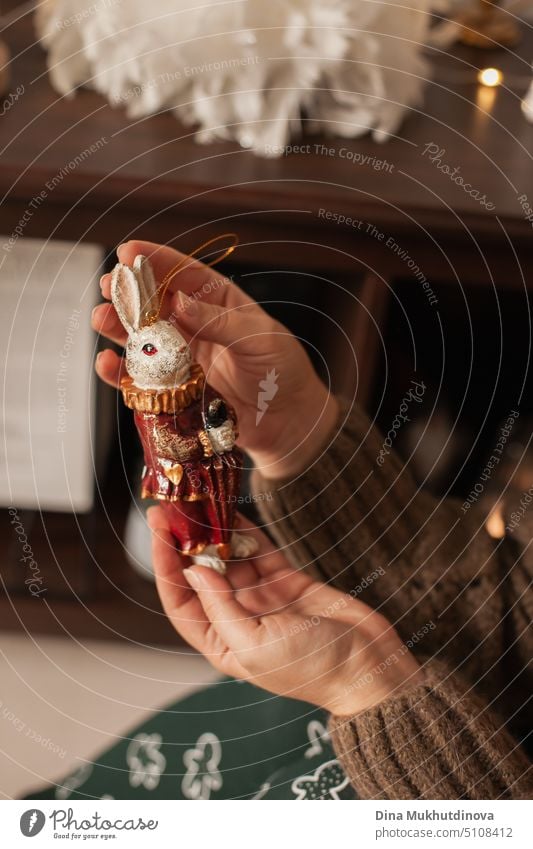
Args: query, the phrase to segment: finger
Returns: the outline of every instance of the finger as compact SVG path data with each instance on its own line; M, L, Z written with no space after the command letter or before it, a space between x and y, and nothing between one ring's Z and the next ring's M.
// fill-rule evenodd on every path
M240 651L244 649L252 648L257 645L262 629L260 622L252 616L248 610L236 600L233 589L226 578L213 570L202 566L195 566L184 571L184 575L189 584L197 593L205 614L223 641L231 651Z
M366 620L374 613L372 609L351 594L342 592L331 585L316 581L302 569L295 569L282 552L276 548L263 531L241 513L237 513L236 530L252 536L258 540L259 551L250 562L259 578L254 586L251 573L244 568L239 572L240 562L235 560L230 569L229 574L232 585L239 591L239 598L246 607L255 611L261 607L266 613L269 603L273 608L276 603L292 603L298 597L300 605L310 613L321 612L325 607L339 613L337 618L352 622L355 616L360 623Z
M255 524L242 514L238 513L235 531L254 537L258 543L258 552L249 559L260 578L271 576L274 581L276 577L276 573L281 571L306 574L301 570L295 569L282 551L277 548L262 529L258 528ZM231 567L230 574L236 568L239 561L234 561Z
M190 586L183 576L183 570L185 566L185 558L176 550L176 541L172 534L164 511L159 507L152 507L147 510L146 519L154 537L152 549L154 564L154 573L157 580L166 586L162 586L161 598L165 611L178 609L186 602L194 599L195 595Z
M187 329L191 337L213 342L230 348L233 353L260 356L262 347L272 349L272 336L278 333L288 332L274 321L259 305L252 301L229 307L203 300L190 300L184 303L177 298L172 300L172 306L178 324Z
M187 562L176 549L175 540L169 529L164 512L159 508L150 508L147 512L148 523L152 530L152 558L157 590L164 610L171 623L178 633L197 650L202 651L206 644L210 625L198 597L182 574Z
M119 345L124 346L127 340L127 335L117 315L115 308L110 304L100 304L93 309L91 317L91 323L94 330L105 337Z
M102 295L106 300L111 300L111 273L106 273L100 277L100 287Z
M148 526L152 531L158 529L170 530L170 527L164 512L159 506L152 506L147 509L146 514L146 519Z
M254 538L257 544L257 552L248 559L236 560L232 561L228 574L228 579L232 587L236 590L241 590L247 587L255 587L260 582L261 576L269 568L259 568L257 563L264 554L276 551L274 546L264 533L252 522L238 512L235 517L235 532L239 532Z
M272 581L278 580L279 576L275 574L283 570L292 570L291 565L281 553L277 551L266 535L252 522L238 512L235 522L235 532L244 534L253 537L257 543L257 552L247 559L233 560L228 571L228 580L235 591L239 591L249 588L255 588L270 575Z
M252 521L242 513L237 512L235 518L235 531L243 533L256 539L258 546L258 554L266 554L277 550L275 546L264 531L261 529Z
M95 369L99 377L106 383L116 388L119 388L121 379L124 373L124 363L123 359L110 349L106 349L97 355L95 363Z
M245 586L237 591L237 600L248 610L256 615L264 616L282 612L287 608L296 604L298 606L303 595L312 587L314 583L311 577L301 571L296 571L289 567L279 569L270 575L261 577L255 586Z
M184 576L184 567L190 565L190 560L181 555L176 551L174 538L170 532L164 511L154 506L147 511L148 522L152 529L152 546L154 570L156 585L164 611L178 634L194 648L203 654L213 666L224 674L236 677L246 677L246 671L228 649L228 647L206 616L198 596L190 587Z
M241 560L232 562L228 571L227 578L233 589L236 591L251 587L256 587L260 580L260 576L253 562L249 560Z

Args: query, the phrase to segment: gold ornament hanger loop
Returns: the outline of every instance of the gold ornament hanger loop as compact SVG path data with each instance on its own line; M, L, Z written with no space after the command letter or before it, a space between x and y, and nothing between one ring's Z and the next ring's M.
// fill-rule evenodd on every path
M201 260L207 268L213 267L224 260L233 253L239 242L239 238L236 233L228 232L214 237L203 243L185 256L165 274L161 283L154 294L158 297L159 306L157 310L153 310L147 313L145 317L145 325L151 325L157 321L159 317L164 297L171 281L177 274L183 271L193 263L188 260L193 260L207 248L216 243L222 240L231 240L231 244L212 260L208 262Z

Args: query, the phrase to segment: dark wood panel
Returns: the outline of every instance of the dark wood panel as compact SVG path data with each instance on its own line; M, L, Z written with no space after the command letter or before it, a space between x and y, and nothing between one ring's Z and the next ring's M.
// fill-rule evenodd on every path
M13 64L13 86L22 82L26 88L23 98L2 117L2 153L0 169L0 189L7 197L1 221L4 230L12 216L9 204L31 199L83 151L103 138L102 147L84 159L47 197L46 209L35 210L34 225L43 235L49 232L47 214L50 206L76 201L94 215L91 237L101 240L108 222L97 215L116 202L123 203L149 231L149 216L166 207L175 232L183 231L190 216L203 221L217 215L286 209L316 210L322 206L396 228L413 229L412 218L463 238L465 225L481 235L502 239L496 218L460 188L422 154L427 143L433 141L445 150L444 160L496 204L496 213L517 239L529 239L531 232L516 197L521 192L533 197L533 172L530 161L533 130L520 113L520 97L529 75L528 64L533 44L533 36L524 39L518 58L502 50L493 56L458 47L450 57L436 56L422 107L412 110L398 137L381 146L366 137L351 142L311 137L304 138L311 151L274 160L260 159L234 145L220 142L204 148L168 113L130 122L120 109L111 109L99 95L82 89L74 99L61 98L52 90L45 74L45 55L37 44L27 48L34 38L30 15L8 28L5 35L15 54L22 51ZM478 107L474 68L482 61L494 61L509 72L509 87L498 90L489 116ZM345 157L354 155L387 160L391 170L376 171L369 165L354 165ZM317 222L309 215L309 229L334 230L332 222ZM284 217L279 216L279 234L283 233ZM313 153L323 143L329 152Z

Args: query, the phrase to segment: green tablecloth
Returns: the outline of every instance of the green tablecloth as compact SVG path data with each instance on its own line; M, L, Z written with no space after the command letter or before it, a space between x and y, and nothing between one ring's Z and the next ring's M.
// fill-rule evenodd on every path
M354 799L355 794L335 756L327 733L325 712L305 703L277 697L248 684L230 679L225 679L153 715L149 721L131 731L92 762L82 763L78 769L56 785L29 795L28 799L79 799L104 798L127 799Z

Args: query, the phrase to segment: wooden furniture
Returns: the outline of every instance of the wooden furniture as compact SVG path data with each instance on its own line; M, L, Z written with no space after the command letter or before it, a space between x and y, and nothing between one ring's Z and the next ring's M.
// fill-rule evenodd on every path
M7 238L19 227L23 235L104 243L111 253L117 243L137 237L170 242L187 250L223 229L238 231L242 244L235 256L236 268L283 271L272 278L272 299L283 298L290 287L290 273L299 270L324 287L323 310L341 328L333 343L323 345L336 390L370 399L375 371L382 353L381 332L397 278L411 278L430 321L438 321L438 301L447 287L530 287L533 283L533 226L526 216L526 203L533 205L533 128L521 115L520 102L529 81L533 38L525 36L516 55L504 50L478 52L460 45L445 55L433 50L430 60L431 77L421 106L413 109L396 136L380 147L369 136L353 141L307 136L296 141L300 151L274 159L260 159L234 145L218 143L203 148L169 113L132 121L93 92L81 91L72 99L60 98L48 83L44 54L35 41L30 15L22 15L3 34L13 54L12 87L23 84L24 93L1 118L2 152L0 159L0 230ZM133 575L123 559L117 531L123 518L119 508L117 518L96 517L99 550L88 557L96 561L94 579L82 589L83 604L68 587L68 550L63 562L65 597L42 604L12 591L0 600L0 626L75 633L79 636L118 636L149 641L175 640L150 585ZM481 62L504 70L504 85L496 90L481 89L475 79ZM54 556L43 548L43 557L52 570ZM470 188L458 184L458 174Z
M2 118L2 149L0 183L3 199L0 222L3 233L12 232L32 199L47 190L46 202L35 209L23 232L27 235L92 240L112 246L134 235L189 244L222 225L237 227L244 244L237 257L250 264L272 265L272 245L276 244L276 261L300 268L353 271L355 261L362 268L376 261L392 270L401 266L368 234L319 215L321 209L363 220L402 240L402 245L435 280L465 276L479 283L490 281L489 267L500 282L508 282L509 237L513 239L519 258L529 256L531 228L516 197L525 194L533 200L533 172L530 166L533 130L520 113L520 97L529 81L533 37L523 38L518 56L505 51L478 52L459 46L451 56L434 53L431 83L427 86L423 106L413 111L395 138L380 147L368 137L349 142L313 137L306 138L312 151L264 161L233 145L220 143L203 148L168 114L129 122L121 109L112 109L97 94L82 90L72 99L60 98L48 84L43 51L34 41L31 18L27 15L8 28L4 36L13 54L12 87L24 83L25 94ZM431 141L444 151L443 160L496 204L495 212L488 211L429 162L423 151ZM476 72L480 62L501 67L508 76L510 89L497 89L489 113L482 110ZM378 171L368 164L355 165L351 156L385 160L391 167ZM45 183L56 178L56 186L48 191ZM101 143L92 154L87 149Z

